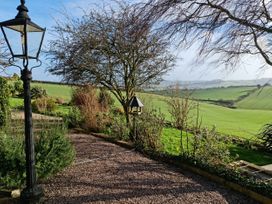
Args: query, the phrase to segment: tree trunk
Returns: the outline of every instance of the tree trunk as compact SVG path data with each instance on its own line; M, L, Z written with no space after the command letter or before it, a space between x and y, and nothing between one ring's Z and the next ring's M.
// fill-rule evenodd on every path
M180 134L181 138L180 143L180 152L182 156L184 154L183 141L183 128L180 128L180 132L181 130Z
M127 129L128 127L130 131L129 136L130 140L133 141L134 141L134 132L132 127L131 126L130 122L129 109L129 105L126 105L125 103L123 104L122 104L124 111L126 119L126 120Z

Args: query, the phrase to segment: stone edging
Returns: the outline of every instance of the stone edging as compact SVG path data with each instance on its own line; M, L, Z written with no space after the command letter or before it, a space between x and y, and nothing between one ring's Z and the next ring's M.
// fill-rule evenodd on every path
M266 204L270 204L272 203L272 199L268 197L255 192L235 183L232 182L220 177L207 172L201 169L192 166L187 164L178 163L173 161L169 161L163 160L163 162L180 167L184 169L189 170L192 172L207 178L228 188L241 193L259 202ZM104 134L92 133L91 135L105 140L111 142L120 146L128 149L132 149L134 148L132 143L130 143L122 141L115 140L111 138ZM145 154L144 153L145 156L150 157L149 155Z

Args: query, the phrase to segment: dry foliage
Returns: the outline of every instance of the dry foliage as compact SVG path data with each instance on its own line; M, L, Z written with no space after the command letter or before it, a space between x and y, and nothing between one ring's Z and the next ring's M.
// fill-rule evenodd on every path
M84 121L82 125L83 128L90 131L94 131L98 132L103 130L106 124L108 119L107 118L106 112L103 112L108 109L106 108L105 110L104 103L103 106L99 103L97 94L97 90L95 87L87 85L87 86L78 87L73 91L71 103L75 106L79 108L80 111Z

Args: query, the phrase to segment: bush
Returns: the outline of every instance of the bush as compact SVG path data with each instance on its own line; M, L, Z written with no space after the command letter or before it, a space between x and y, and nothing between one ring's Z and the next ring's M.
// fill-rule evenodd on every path
M35 144L37 176L38 179L43 179L48 177L58 172L68 165L70 165L74 158L75 153L73 148L69 140L65 135L66 131L64 127L58 127L51 130L44 130L39 133L36 133L37 137ZM11 132L10 134L8 130L0 132L0 167L0 188L19 188L23 186L25 182L25 158L23 134Z
M21 186L24 182L25 178L25 156L23 140L23 135L6 134L5 132L0 132L0 147L1 145L0 152L0 188L3 187L17 187Z
M163 114L154 110L148 110L146 109L142 114L141 116L136 116L137 121L136 119L137 134L135 140L136 145L137 147L145 150L158 151L161 149L161 145L160 138L161 138L165 119Z
M262 129L258 136L261 139L263 147L268 151L272 152L272 124L266 124Z
M39 178L46 178L60 171L64 168L72 163L74 159L75 153L72 145L69 140L66 136L66 129L62 127L58 127L58 128L41 132L35 146L36 154L36 160L37 174Z
M46 90L39 86L35 86L31 88L31 98L34 99L42 98L47 96L47 94Z
M83 117L78 107L73 106L69 111L68 115L66 115L64 119L67 124L69 128L73 128L80 127L80 125L81 125L83 121Z
M23 90L24 92L23 86L23 82L19 79L20 80L16 80L14 83L14 94L15 96L22 95L23 95Z
M71 103L79 109L83 118L83 121L81 125L82 128L88 131L101 132L105 131L105 127L106 127L108 122L108 118L105 112L107 110L103 110L101 106L98 101L97 95L96 88L91 86L85 86L83 87L79 87L75 89L72 95L72 98Z
M193 156L199 160L200 160L206 163L215 164L226 164L230 162L231 160L230 153L227 145L229 142L227 139L217 134L215 128L211 129L213 130L203 129L194 137L193 144L195 151L194 153L193 151Z
M60 98L56 98L56 103L60 105L61 105L65 104L65 100L64 99L59 97Z
M99 93L98 100L98 101L100 105L103 110L107 110L114 104L114 100L106 89L102 88L101 88Z
M127 127L125 115L121 115L121 114L119 115L114 115L112 118L112 123L109 129L109 134L114 138L118 140L129 140L130 129Z
M36 99L44 97L48 96L47 95L47 94L46 90L39 86L38 86L31 87L31 91L30 89L31 95L31 99ZM23 87L18 94L18 98L19 97L23 98L24 94L24 92Z
M6 125L9 114L10 108L9 99L10 95L10 91L9 86L7 80L2 77L0 77L0 127Z
M41 113L52 112L57 108L55 107L57 107L54 99L49 97L42 97L37 99L33 102L32 103L33 111Z

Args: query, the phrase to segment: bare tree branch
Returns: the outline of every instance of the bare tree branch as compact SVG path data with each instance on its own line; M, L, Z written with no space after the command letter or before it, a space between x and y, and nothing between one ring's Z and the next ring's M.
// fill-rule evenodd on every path
M272 57L271 52L272 19L270 14L272 10L272 0L154 0L148 2L144 7L142 12L145 17L144 21L152 23L165 32L180 44L187 48L197 43L199 45L199 60L201 61L206 58L216 55L219 60L227 65L234 66L239 62L242 56L250 54L254 55L258 55L264 59L264 63L271 66Z

